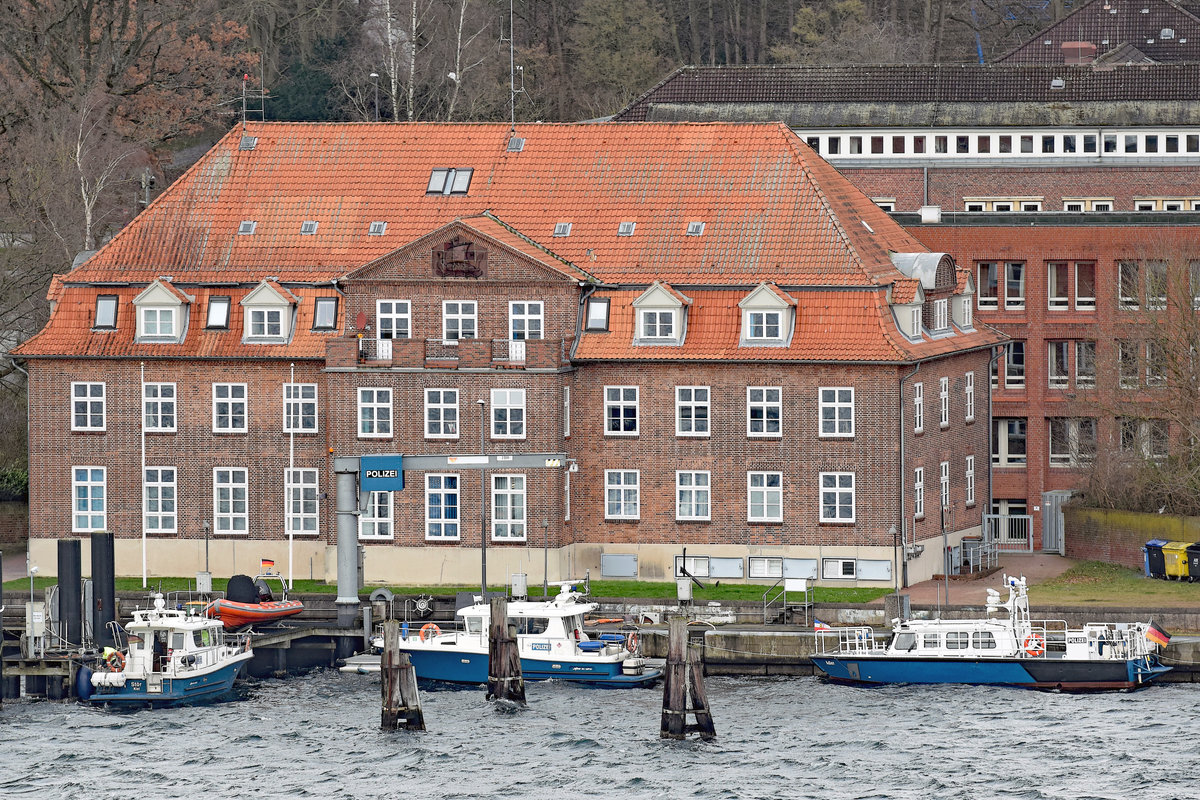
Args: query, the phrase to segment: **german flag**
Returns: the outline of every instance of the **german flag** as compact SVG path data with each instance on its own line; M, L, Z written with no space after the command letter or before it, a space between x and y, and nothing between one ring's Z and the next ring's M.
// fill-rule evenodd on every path
M1166 647L1171 638L1170 634L1164 631L1153 622L1151 622L1145 634L1146 638L1162 647Z
M273 567L275 563L273 559L267 559L263 558L265 559L261 559L261 570L267 570Z

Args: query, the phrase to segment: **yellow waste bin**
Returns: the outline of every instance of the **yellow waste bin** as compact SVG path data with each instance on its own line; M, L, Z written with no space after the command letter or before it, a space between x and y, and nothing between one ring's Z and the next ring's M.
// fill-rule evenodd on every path
M1168 579L1187 579L1189 574L1187 548L1193 543L1174 541L1163 545L1162 549L1165 563L1165 573Z

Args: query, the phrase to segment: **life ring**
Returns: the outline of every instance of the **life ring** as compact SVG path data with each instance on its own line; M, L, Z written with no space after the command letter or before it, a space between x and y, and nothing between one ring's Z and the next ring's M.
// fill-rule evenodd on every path
M639 644L639 638L638 633L632 632L627 636L626 643L627 648L630 653L633 653L637 652Z
M420 641L425 642L428 635L433 637L440 636L441 632L439 626L434 623L427 623L420 629L419 636Z
M106 661L111 672L120 672L124 670L126 662L124 654L119 651L114 651L107 656Z
M1035 634L1031 634L1025 638L1022 646L1024 650L1030 657L1039 657L1045 654L1045 639L1041 635Z

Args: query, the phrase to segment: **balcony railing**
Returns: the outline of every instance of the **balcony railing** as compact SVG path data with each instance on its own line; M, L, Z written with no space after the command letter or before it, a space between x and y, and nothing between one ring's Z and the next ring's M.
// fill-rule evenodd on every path
M421 367L431 365L469 367L505 366L522 368L527 366L527 357L536 352L540 367L554 366L566 357L562 340L536 340L532 341L500 339L379 339L354 336L358 365L362 367L382 366Z

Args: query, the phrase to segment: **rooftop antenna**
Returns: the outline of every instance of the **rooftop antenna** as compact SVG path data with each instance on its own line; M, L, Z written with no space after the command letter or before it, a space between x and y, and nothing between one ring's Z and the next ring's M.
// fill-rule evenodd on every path
M268 95L266 88L261 88L256 92L249 89L250 74L244 73L242 79L242 121L243 135L245 132L248 113L254 113L258 114L260 121L265 121L265 101ZM265 82L265 75L260 73L260 84ZM258 102L258 108L249 105L253 100ZM260 61L260 72L263 68Z
M515 64L514 17L513 0L510 0L508 37L510 60L510 134L515 134L515 104L517 94L524 93L523 82L523 67ZM517 88L517 74L521 75L521 87ZM503 35L500 41L505 41Z

